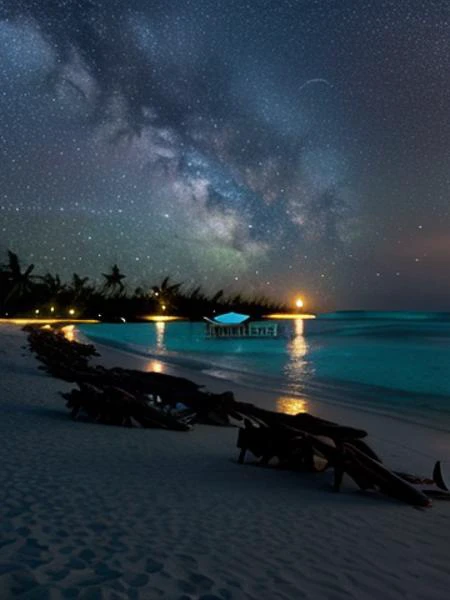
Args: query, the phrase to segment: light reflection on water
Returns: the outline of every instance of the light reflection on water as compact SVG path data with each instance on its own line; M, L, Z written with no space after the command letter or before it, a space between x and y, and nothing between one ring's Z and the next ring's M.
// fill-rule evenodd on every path
M304 334L304 325L303 320L296 320L294 323L294 336L292 340L288 346L288 351L292 360L298 361L299 360L303 360L308 348Z
M304 321L299 319L294 322L294 336L287 346L288 360L287 364L284 367L283 371L291 385L292 390L296 392L296 382L300 381L307 373L308 363L305 358L309 348L304 333Z
M286 396L279 396L276 401L276 411L294 415L300 413L304 413L309 412L310 408L307 400L303 398L294 397Z
M208 360L213 355L215 364L213 368L216 376L220 376L220 368L238 370L243 367L250 366L256 361L256 372L262 355L266 357L271 361L270 370L277 369L285 376L288 383L288 389L294 394L301 394L300 386L305 379L311 375L311 365L307 357L310 348L304 333L304 319L297 319L291 321L292 325L289 337L282 337L276 340L252 339L205 340L203 331L198 330L198 324L193 324L197 329L189 329L184 325L181 335L175 337L173 326L168 325L164 322L157 322L153 323L154 339L154 346L147 348L149 352L155 351L163 353L183 350L186 354L191 353L196 358ZM166 372L165 366L157 360L150 360L145 370L154 370L158 372ZM291 409L302 413L302 404ZM284 354L278 351L284 347Z
M166 323L164 322L157 322L155 323L156 335L156 349L160 351L165 350L165 342L164 338L165 338Z
M62 326L61 330L64 336L67 340L71 342L76 341L75 329L75 325L68 325L63 327Z
M145 366L145 371L150 372L164 373L166 370L166 366L161 362L157 360L150 360Z

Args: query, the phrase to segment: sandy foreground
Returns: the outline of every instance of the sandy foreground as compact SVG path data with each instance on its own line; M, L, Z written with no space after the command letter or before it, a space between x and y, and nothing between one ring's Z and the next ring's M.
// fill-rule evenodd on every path
M0 599L160 599L179 600L366 599L371 598L446 599L450 597L450 502L436 500L432 508L424 511L381 496L359 493L348 478L340 495L330 492L331 472L320 475L296 473L237 464L236 429L199 426L187 433L158 430L130 429L72 422L58 391L69 391L73 385L47 376L26 348L25 334L15 326L0 326ZM369 442L391 467L430 476L434 460L444 460L444 471L450 480L450 434L314 401L310 407L311 413L369 430ZM259 393L176 368L176 372L206 385L211 392L232 389L236 398L274 408L276 399L272 394ZM138 359L124 353L99 347L104 365L136 366ZM141 360L142 368L149 368L149 361Z

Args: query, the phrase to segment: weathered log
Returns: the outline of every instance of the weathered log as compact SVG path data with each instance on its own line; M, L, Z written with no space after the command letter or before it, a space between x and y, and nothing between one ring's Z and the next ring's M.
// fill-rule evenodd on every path
M367 436L367 431L339 425L333 422L324 420L307 413L300 413L296 415L269 411L250 404L239 402L235 402L236 411L245 417L257 419L268 427L289 427L294 430L307 432L307 433L329 437L334 440L352 440L362 438Z
M89 383L79 383L79 389L63 395L73 418L77 418L82 410L92 420L106 424L124 425L130 426L133 420L138 422L143 427L163 428L181 431L187 431L191 428L187 422L178 420L175 416L150 406L146 398L142 397L137 397L122 389L112 386L101 389Z

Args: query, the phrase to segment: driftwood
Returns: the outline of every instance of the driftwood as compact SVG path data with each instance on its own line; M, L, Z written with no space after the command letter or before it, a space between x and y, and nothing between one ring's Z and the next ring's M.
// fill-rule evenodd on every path
M334 471L333 490L340 491L343 476L346 472L355 482L361 490L377 490L387 495L416 506L427 507L431 505L431 497L445 499L450 499L450 493L443 479L440 462L435 463L432 480L400 472L395 472L386 467L374 451L361 439L346 440L339 436L334 438L330 435L328 440L303 430L278 425L274 427L261 421L256 425L246 418L244 428L239 430L237 444L240 451L238 462L242 464L248 450L259 459L259 465L268 465L270 460L276 457L280 466L284 467L317 472L332 467ZM318 457L323 461L321 467L316 466ZM328 430L333 433L333 428Z
M269 411L247 403L235 402L233 407L236 413L239 413L249 419L261 423L264 427L280 428L285 432L284 435L291 429L294 431L305 431L312 434L325 436L334 439L339 439L346 440L363 438L367 436L367 431L344 426L319 418L307 413L300 413L293 415Z
M191 428L185 420L179 419L169 413L158 410L150 405L146 398L138 398L122 389L111 386L101 389L87 383L79 383L80 390L73 390L67 394L61 394L67 401L67 406L71 411L71 418L76 419L83 415L97 422L114 425L133 426L133 419L140 427L155 428L163 428L181 431L187 431Z
M230 407L235 401L232 393L214 394L202 390L200 386L184 378L117 367L110 369L100 366L90 366L89 361L90 357L97 354L94 347L67 340L63 335L52 331L28 327L30 346L42 363L41 368L54 376L77 384L78 388L67 394L63 394L73 418L81 416L98 422L129 426L136 423L144 427L159 427L180 430L188 430L192 422L220 425L230 425Z

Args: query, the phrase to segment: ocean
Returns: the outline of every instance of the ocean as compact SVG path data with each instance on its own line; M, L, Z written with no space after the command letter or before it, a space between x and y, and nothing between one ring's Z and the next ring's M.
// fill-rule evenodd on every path
M275 391L282 395L300 399L310 397L384 414L450 431L450 313L422 313L350 312L320 315L314 320L277 321L282 336L274 339L206 339L204 323L182 321L162 323L79 325L79 331L92 340L146 356L151 360L158 360L182 366L254 388Z

